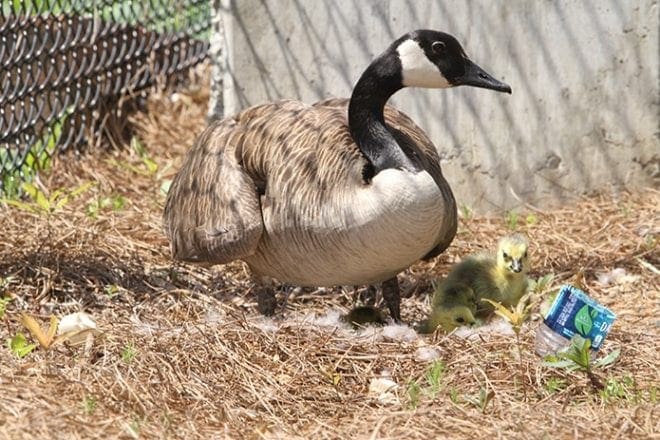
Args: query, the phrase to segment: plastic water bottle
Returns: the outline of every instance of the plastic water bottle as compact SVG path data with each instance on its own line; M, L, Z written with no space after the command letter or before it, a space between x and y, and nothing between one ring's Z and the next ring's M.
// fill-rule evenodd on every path
M592 350L598 350L611 328L616 316L611 310L602 305L574 286L563 285L543 321L536 332L535 351L542 356L556 353L570 345L572 336L577 335L590 340Z

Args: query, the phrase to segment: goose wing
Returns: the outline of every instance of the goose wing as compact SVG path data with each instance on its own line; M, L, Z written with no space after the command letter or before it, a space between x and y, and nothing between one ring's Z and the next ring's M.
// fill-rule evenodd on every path
M209 126L199 137L187 155L183 165L171 184L164 212L164 224L165 232L170 241L173 257L180 260L194 262L225 263L253 254L263 233L263 226L258 189L254 181L243 168L237 159L243 140L243 129L236 119L225 119Z

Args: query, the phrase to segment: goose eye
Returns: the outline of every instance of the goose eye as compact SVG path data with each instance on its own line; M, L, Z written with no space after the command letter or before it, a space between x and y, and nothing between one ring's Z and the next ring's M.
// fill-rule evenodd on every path
M464 323L465 321L466 320L462 317L459 317L454 320L458 323Z
M446 49L446 45L444 42L440 41L437 41L432 43L432 49L434 53L439 54L444 53L445 49Z

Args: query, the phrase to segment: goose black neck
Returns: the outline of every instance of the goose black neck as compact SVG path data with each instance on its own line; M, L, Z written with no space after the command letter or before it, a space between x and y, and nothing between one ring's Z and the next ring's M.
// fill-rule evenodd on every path
M403 87L402 81L400 60L396 54L388 51L373 62L366 70L358 81L351 96L348 112L349 129L352 137L361 151L374 168L374 175L387 168L415 169L413 164L402 150L393 136L386 127L384 119L384 106L391 96Z

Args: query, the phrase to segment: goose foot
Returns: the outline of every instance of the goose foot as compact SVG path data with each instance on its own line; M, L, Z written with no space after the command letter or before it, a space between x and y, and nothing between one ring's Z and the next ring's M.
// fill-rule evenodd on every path
M400 308L400 290L398 280L396 276L392 278L387 280L382 283L382 295L384 300L387 305L390 312L390 315L396 323L401 323Z

